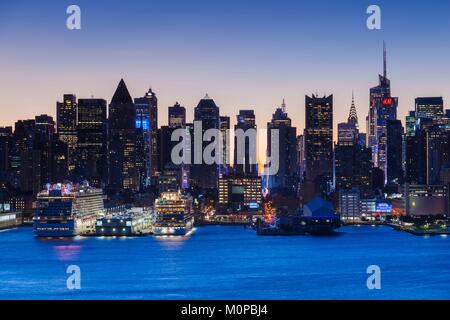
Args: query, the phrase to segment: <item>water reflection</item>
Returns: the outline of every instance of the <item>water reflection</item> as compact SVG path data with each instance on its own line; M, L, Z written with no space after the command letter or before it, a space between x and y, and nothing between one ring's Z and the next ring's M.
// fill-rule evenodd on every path
M184 236L159 236L155 237L155 238L160 245L166 249L172 250L176 250L182 247L188 241L190 237L196 230L196 228L193 228L189 233Z
M57 246L53 246L53 250L55 253L59 261L64 261L75 260L78 258L81 251L81 246L77 245L59 245Z

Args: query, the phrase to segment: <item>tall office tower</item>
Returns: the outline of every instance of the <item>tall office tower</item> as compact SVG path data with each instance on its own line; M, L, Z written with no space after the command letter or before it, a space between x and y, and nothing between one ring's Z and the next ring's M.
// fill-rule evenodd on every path
M36 116L34 120L26 120L16 122L13 138L13 145L10 151L10 165L11 181L14 186L19 188L23 192L35 194L43 189L45 184L60 181L59 178L66 179L68 174L68 148L67 144L60 140L55 132L55 123L52 117L45 115Z
M63 102L57 102L57 132L60 140L67 144L69 149L69 173L74 174L76 153L77 137L77 117L78 109L76 96L72 94L65 94L63 97Z
M434 124L426 129L426 136L427 156L426 160L427 168L427 185L433 185L442 184L443 182L442 178L444 171L450 164L450 130L447 125Z
M408 115L405 117L405 121L406 125L405 132L406 136L413 136L415 135L416 125L416 115L415 111L409 111Z
M365 133L359 133L358 136L358 142L361 146L365 147L367 146L366 142L367 138L367 134Z
M13 142L13 134L12 127L0 127L0 182L4 182L8 180L8 178L10 167L9 163L10 157L9 157Z
M160 166L157 170L162 173L166 168L171 168L175 165L172 160L171 154L173 147L180 142L175 141L171 141L172 133L179 128L174 128L167 126L161 126L158 132L158 139L159 145L158 154L161 156L158 160Z
M358 194L367 195L371 194L371 175L372 169L371 150L359 141L358 122L353 98L350 110L350 115L347 122L338 124L338 142L335 148L334 155L335 167L335 187L337 191L345 194L354 190L358 190Z
M138 190L138 176L135 169L136 155L136 113L134 104L125 83L122 78L116 90L109 106L108 132L109 182L108 181L110 192L119 192L124 189L134 190Z
M64 142L60 140L55 133L52 140L52 175L50 183L55 183L59 182L66 181L68 177L68 145Z
M205 163L203 155L205 148L212 142L203 141L202 137L208 129L219 129L220 125L219 108L213 100L207 94L205 98L201 99L194 112L194 127L201 123L202 128L202 132L194 132L193 140L195 145L200 145L202 146L201 150L191 150L198 156L194 158L194 163L191 167L191 181L193 185L201 188L212 189L216 189L217 187L218 167L216 163L210 164Z
M322 98L312 95L313 97L305 96L305 137L306 171L306 184L303 190L303 201L307 202L318 194L327 193L331 190L333 171L333 95L322 97Z
M186 125L186 110L184 106L181 106L177 101L174 106L170 106L168 109L168 123L169 127L174 128L184 128Z
M409 111L408 115L405 118L405 133L403 147L403 163L404 177L404 181L408 183L415 183L414 178L416 175L415 169L415 165L414 150L416 146L416 139L415 135L416 131L416 122L415 111Z
M12 176L12 182L15 187L20 189L23 192L27 192L31 193L33 190L33 182L32 178L33 174L33 146L35 131L35 120L20 120L15 123L13 141L13 145L11 151L10 163Z
M179 166L173 166L169 165L165 167L165 168L162 172L158 177L158 190L160 194L164 192L176 192L181 189L180 180L181 171Z
M172 134L174 130L181 129L185 130L186 138L191 136L191 132L192 124L186 124L186 111L185 107L176 102L174 106L169 106L168 111L168 127L170 130L170 134ZM177 184L178 188L185 189L189 188L190 171L190 167L191 159L186 158L184 162L180 166L176 166L177 168ZM190 140L183 140L183 143L185 143L185 150L191 150L192 146ZM170 142L170 152L172 149L179 142ZM171 137L168 137L170 141L171 139ZM184 153L183 156L187 156Z
M416 118L427 118L434 119L443 116L444 114L443 97L420 97L415 99L415 112Z
M418 182L418 155L417 151L419 143L418 137L406 134L405 139L405 178L405 182L413 184L417 184Z
M236 174L251 175L258 175L257 152L257 136L256 132L257 128L254 111L252 110L241 110L237 116L237 123L234 128L235 133L234 144L234 170Z
M107 169L107 104L105 99L79 99L78 104L77 146L75 172L76 182L88 181L92 185L98 187L104 187L106 183Z
M428 130L433 124L433 120L428 118L417 118L414 126L414 130L409 133L406 137L405 157L405 182L412 184L427 184L427 165L428 135Z
M390 185L397 186L403 183L404 179L403 162L402 158L403 148L403 140L404 130L402 124L400 120L388 120L386 125L387 129L387 173L387 184Z
M159 167L158 138L158 118L157 97L151 88L143 97L133 99L134 100L136 115L135 125L136 127L136 170L138 171L139 179L139 185L141 189L157 181L153 179L157 174Z
M183 154L186 163L182 165L182 171L181 175L182 183L181 182L182 189L188 189L191 185L191 165L193 162L193 153L194 145L193 147L194 140L193 142L194 130L194 123L186 123L185 129L186 137L189 137L185 144L185 150L186 154Z
M299 182L301 184L304 178L305 170L306 172L305 153L305 142L304 135L299 135L297 138L297 142L298 162Z
M371 149L358 144L352 145L341 145L337 144L335 147L335 187L337 191L350 190L357 187L362 195L367 196L372 193L372 168Z
M386 155L387 149L387 141L386 124L387 120L397 120L397 114L398 98L391 96L390 80L387 77L387 67L386 48L384 45L383 50L383 75L379 75L379 85L370 89L370 96L368 122L368 145L372 150L372 155L374 166L379 168L385 172L385 184L387 181L386 169L387 161Z
M346 144L349 145L353 145L359 143L359 139L358 141L359 136L358 131L355 125L356 124L345 122L347 123L339 123L338 126L338 143L342 145Z
M230 117L226 116L220 116L219 125L220 130L221 134L222 145L221 152L221 163L219 166L219 176L226 174L230 171L230 156L229 152L230 148Z
M138 184L140 190L144 190L150 183L150 154L150 135L149 116L148 109L142 108L138 105L136 105L136 100L135 98L136 114L136 156L135 169L136 169L139 181Z
M415 111L411 111L406 118L406 123L407 127L405 141L405 182L412 184L437 184L442 183L444 174L448 167L450 162L450 128L449 130L450 119L447 112L444 113L443 105L443 101L441 97L429 98L416 98Z
M274 172L269 170L268 183L269 190L274 193L279 192L287 194L296 194L298 185L297 154L297 134L296 127L292 126L291 120L288 116L286 109L286 105L283 99L282 107L278 107L272 117L271 122L267 123L267 140L268 154L272 159L277 158L276 151L278 154L278 170ZM272 136L277 137L271 133L275 129L274 133L278 132L278 140L271 141Z
M52 142L55 132L55 125L53 117L46 115L35 116L35 132L33 146L33 193L36 194L43 189L45 184L53 182L51 174L52 170Z

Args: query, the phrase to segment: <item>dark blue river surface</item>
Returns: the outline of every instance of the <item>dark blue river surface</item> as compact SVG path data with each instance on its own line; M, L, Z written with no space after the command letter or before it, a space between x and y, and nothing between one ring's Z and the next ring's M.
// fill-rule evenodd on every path
M330 237L257 237L254 231L238 227L200 227L188 238L163 238L149 237L108 239L104 238L76 238L72 240L45 240L34 238L30 227L0 232L0 299L450 299L450 237L418 237L405 233L394 231L387 227L369 227L342 227L339 235ZM68 290L66 283L68 276L66 270L69 265L78 265L81 270L81 290ZM381 269L381 290L367 290L367 269L369 265L378 265Z

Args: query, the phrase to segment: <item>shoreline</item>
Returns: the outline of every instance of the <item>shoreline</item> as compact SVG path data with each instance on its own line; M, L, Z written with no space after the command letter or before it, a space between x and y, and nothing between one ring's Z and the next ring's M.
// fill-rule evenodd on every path
M384 226L389 227L396 231L405 232L417 236L450 236L450 229L434 229L424 230L416 228L407 227L392 223L382 222L376 221L378 222L346 222L334 233L339 233L339 229L346 227L379 227ZM242 223L202 223L195 226L200 228L204 227L223 226L234 227L242 227L246 228L248 224ZM93 237L116 238L124 238L143 237L154 236L153 233L143 233L139 234L135 234L130 236L105 236L93 234L79 235L85 237ZM0 232L4 232L26 227L32 227L32 224L25 223L5 228L1 228ZM294 234L271 234L271 236L288 236L290 237L299 235L292 233ZM256 232L254 236L259 236Z

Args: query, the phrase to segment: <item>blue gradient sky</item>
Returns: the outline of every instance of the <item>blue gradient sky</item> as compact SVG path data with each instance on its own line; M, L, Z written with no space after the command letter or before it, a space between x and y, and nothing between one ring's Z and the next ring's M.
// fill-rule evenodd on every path
M188 120L192 119L194 108L207 91L221 108L221 113L231 116L234 122L239 109L254 108L259 126L265 126L276 106L285 98L289 114L300 131L304 125L304 94L335 94L335 125L347 118L353 88L361 126L364 131L369 98L369 88L377 84L378 74L382 72L382 41L386 40L388 48L388 75L392 83L393 95L399 96L399 116L402 120L417 96L438 95L449 101L450 67L450 2L446 0L409 3L405 1L338 1L236 0L210 1L196 0L120 1L116 0L32 1L0 1L0 125L11 125L18 119L31 118L41 113L55 114L55 103L65 93L75 93L80 98L94 96L110 99L120 78L124 78L133 96L141 96L151 85L158 95L160 103L160 124L167 123L167 107L178 101L188 109ZM379 4L382 10L382 31L371 31L366 28L366 8L371 4ZM82 31L66 30L66 7L71 4L80 5L82 12Z

